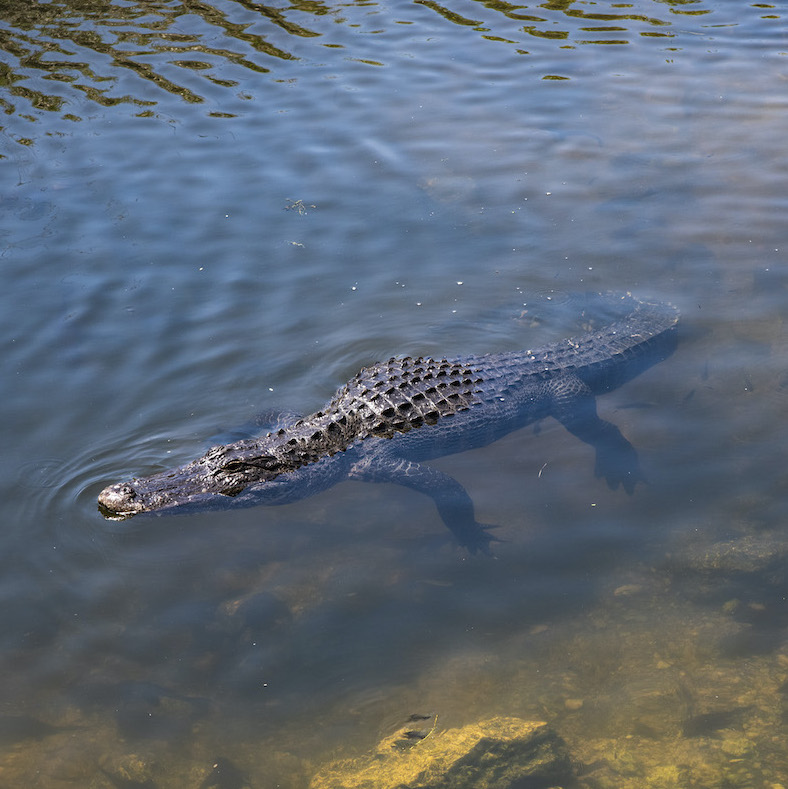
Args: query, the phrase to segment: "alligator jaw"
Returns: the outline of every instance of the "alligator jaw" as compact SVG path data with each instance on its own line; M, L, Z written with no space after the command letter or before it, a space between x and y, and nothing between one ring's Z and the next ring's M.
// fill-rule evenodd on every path
M169 470L146 478L137 478L105 487L98 496L98 509L101 515L109 520L126 520L138 514L169 511L204 502L208 499L221 499L236 496L242 492L247 483L201 472L202 463L201 459L181 468Z

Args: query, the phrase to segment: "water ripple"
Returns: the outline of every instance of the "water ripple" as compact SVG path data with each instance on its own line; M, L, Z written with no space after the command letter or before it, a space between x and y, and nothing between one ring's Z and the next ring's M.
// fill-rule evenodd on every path
M4 27L0 39L6 62L2 68L7 94L0 102L7 113L48 111L62 113L65 119L80 120L73 108L87 101L101 106L132 105L142 115L150 115L166 92L188 104L220 103L222 107L209 110L211 117L233 117L260 90L249 83L249 75L271 75L276 82L287 82L305 71L294 72L287 64L298 62L311 68L353 68L352 64L384 66L401 59L403 45L414 52L414 40L399 42L402 25L419 25L423 35L445 31L446 25L476 32L486 46L506 46L515 57L557 55L557 50L592 45L617 46L649 42L660 61L667 40L677 45L700 31L675 29L676 16L684 23L695 17L705 21L719 12L695 1L634 5L626 12L619 3L610 2L587 9L565 0L528 5L504 3L479 3L466 14L434 0L418 0L414 4L392 9L373 3L335 6L324 2L296 3L280 9L254 2L217 1L210 3L104 5L84 8L82 4L7 4L0 12ZM569 74L541 73L539 78L570 79L581 74L562 57ZM374 51L366 46L372 32L377 35ZM779 15L766 16L757 22L779 22Z

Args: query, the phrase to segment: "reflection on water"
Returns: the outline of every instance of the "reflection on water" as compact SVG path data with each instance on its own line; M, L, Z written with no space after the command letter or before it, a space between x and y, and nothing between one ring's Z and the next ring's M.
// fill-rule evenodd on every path
M221 87L234 88L238 82L217 78L211 70L223 60L260 74L270 71L270 58L289 59L294 56L270 42L267 36L253 31L258 26L279 28L290 35L305 37L320 35L288 19L280 10L253 3L208 5L203 3L164 4L156 3L109 4L101 2L25 3L3 5L2 15L6 26L2 36L2 47L13 65L5 64L3 77L11 95L28 101L33 108L60 112L69 104L67 87L80 92L103 107L127 102L144 108L157 102L130 95L117 95L120 68L190 102L202 102L204 98L177 80L179 70L185 70ZM319 15L330 11L319 1L296 5L298 12ZM223 46L213 46L208 42L220 35ZM3 101L7 111L13 110L7 99ZM42 83L61 83L59 88Z
M368 2L330 4L313 0L291 3L282 8L240 0L213 3L111 3L97 2L5 3L0 10L3 25L0 40L6 61L0 66L0 80L7 92L0 104L7 114L41 110L62 113L65 119L80 120L71 107L77 96L105 107L121 104L135 105L143 116L160 103L155 91L148 90L141 81L193 103L201 103L218 88L237 98L252 98L243 84L250 74L270 74L273 79L291 79L295 74L283 69L283 61L330 59L329 50L340 51L341 57L375 65L388 65L359 48L359 33L385 35L392 26L428 22L417 8L427 9L443 22L470 28L492 45L507 44L518 55L537 55L542 51L533 38L567 49L596 45L631 45L638 39L651 39L665 53L683 48L676 39L682 18L710 16L714 11L700 0L664 0L636 5L611 2L589 4L572 0L551 0L527 5L497 2L464 3L463 10L431 0L421 0L392 9ZM322 52L298 43L302 39L315 39ZM219 117L233 115L217 110L212 113ZM779 18L765 13L763 19ZM773 8L759 3L759 9Z

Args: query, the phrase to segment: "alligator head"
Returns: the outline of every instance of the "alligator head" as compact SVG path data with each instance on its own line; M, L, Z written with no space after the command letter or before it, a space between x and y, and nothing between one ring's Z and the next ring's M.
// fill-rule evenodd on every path
M214 497L236 497L250 485L270 481L287 469L280 459L263 451L260 442L247 440L224 446L213 447L202 457L184 466L142 478L137 478L108 486L98 496L99 511L108 519L123 520L144 512L156 512L193 504L204 504Z

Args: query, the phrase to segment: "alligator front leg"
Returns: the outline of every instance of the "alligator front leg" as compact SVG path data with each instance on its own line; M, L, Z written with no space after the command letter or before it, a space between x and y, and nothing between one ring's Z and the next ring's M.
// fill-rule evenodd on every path
M472 500L462 485L452 477L434 468L399 458L382 457L367 457L357 462L350 471L349 478L361 481L399 484L427 495L432 498L445 525L452 531L458 542L472 553L480 552L490 554L489 543L493 539L487 530L493 527L476 522Z
M579 439L592 446L596 452L596 476L605 477L610 488L615 490L620 483L628 493L632 493L637 482L645 482L645 477L640 469L637 452L630 442L623 436L617 426L600 418L597 413L596 398L587 385L576 376L567 374L559 377L552 384L553 407L551 413L568 430Z

